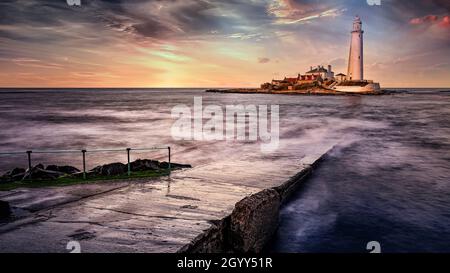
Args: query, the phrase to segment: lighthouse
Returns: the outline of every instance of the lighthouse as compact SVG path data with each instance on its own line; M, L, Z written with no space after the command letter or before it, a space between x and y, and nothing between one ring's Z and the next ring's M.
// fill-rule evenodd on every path
M354 81L361 81L364 79L363 68L363 35L364 31L362 29L362 23L360 18L357 15L353 23L353 28L351 34L351 40L349 57L348 66L347 80Z

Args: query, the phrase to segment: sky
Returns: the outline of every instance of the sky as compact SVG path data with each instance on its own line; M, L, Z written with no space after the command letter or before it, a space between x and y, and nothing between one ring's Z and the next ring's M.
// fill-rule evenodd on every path
M265 82L306 72L312 66L332 64L334 72L346 74L347 62L353 18L357 15L363 20L364 38L365 78L380 82L383 87L450 87L450 0L381 0L381 5L369 5L366 0L114 0L81 0L81 6L69 6L66 0L1 0L0 5L0 87L256 87Z

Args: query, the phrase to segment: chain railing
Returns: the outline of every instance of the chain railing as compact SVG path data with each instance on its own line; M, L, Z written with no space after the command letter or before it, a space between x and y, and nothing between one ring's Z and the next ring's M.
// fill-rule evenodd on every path
M168 166L169 174L171 171L171 149L170 145L165 147L161 147L139 148L111 149L98 149L66 150L30 150L23 152L18 151L4 152L0 152L0 156L13 155L17 155L26 154L28 161L28 167L29 177L31 180L32 158L32 154L70 154L81 153L82 157L83 167L83 179L87 179L86 162L86 158L87 154L91 153L114 152L118 152L123 151L127 153L127 172L128 176L131 176L131 168L130 155L132 151L140 151L163 150L168 150Z

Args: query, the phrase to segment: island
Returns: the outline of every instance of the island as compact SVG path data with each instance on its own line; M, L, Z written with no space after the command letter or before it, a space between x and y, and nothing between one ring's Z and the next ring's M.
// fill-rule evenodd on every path
M272 79L272 81L261 84L260 88L246 89L215 89L205 90L208 92L233 93L255 93L278 94L326 95L353 95L357 94L370 95L379 95L388 93L380 88L380 84L371 80L364 79L363 37L362 22L360 18L356 15L351 33L350 49L348 63L347 75L340 73L335 75L331 65L326 66L320 65L313 68L311 65L310 70L303 74L299 74L295 77L286 77L281 80Z

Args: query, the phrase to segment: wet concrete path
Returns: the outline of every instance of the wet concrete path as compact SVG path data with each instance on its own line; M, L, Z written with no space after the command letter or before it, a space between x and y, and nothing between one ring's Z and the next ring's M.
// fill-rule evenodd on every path
M68 252L65 247L69 241L79 241L82 252L175 252L191 241L211 226L212 221L219 220L229 215L237 202L248 196L264 189L280 185L313 163L329 150L332 146L319 146L300 149L289 156L270 155L273 158L252 158L246 157L225 159L189 169L174 172L171 177L165 177L149 180L113 182L52 188L30 189L20 189L0 193L0 199L10 202L19 218L12 222L0 226L0 252Z

